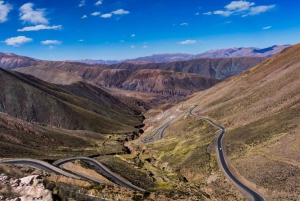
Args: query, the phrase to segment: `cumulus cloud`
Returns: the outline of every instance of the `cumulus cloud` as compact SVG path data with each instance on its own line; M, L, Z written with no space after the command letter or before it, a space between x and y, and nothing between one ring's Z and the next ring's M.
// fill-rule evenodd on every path
M83 42L84 40L83 39L79 39L79 42Z
M34 10L33 8L34 4L30 3L25 3L27 4L22 5L19 10L20 10L20 20L24 20L22 21L27 22L34 24L48 24L48 20L45 18L46 12L45 14L45 9L38 9Z
M266 12L274 8L276 6L274 5L271 5L267 6L262 6L252 7L250 10L249 16L250 15L258 15L258 14Z
M49 44L57 45L63 43L61 41L55 40L44 40L46 41L41 41L41 44L46 45L51 45Z
M83 19L87 18L87 15L83 15L82 18Z
M243 17L245 17L251 15L258 15L258 14L266 12L274 8L277 5L271 5L255 6L255 2L252 2L244 0L240 0L238 1L233 1L224 7L226 9L222 10L215 10L217 11L203 13L203 15L213 15L211 14L220 15L226 17L228 17L232 15L239 15Z
M90 15L94 16L100 15L100 12L95 12Z
M196 42L196 40L187 40L183 41L177 43L184 45L189 44L195 44Z
M254 2L240 1L232 1L231 3L225 6L226 9L231 10L238 11L242 11L249 10L250 7L255 5L255 3Z
M112 14L111 13L107 13L100 16L103 18L108 18L112 17Z
M102 4L102 0L98 0L95 4L97 6Z
M33 41L31 38L28 38L24 36L16 36L18 37L13 37L9 38L4 41L7 45L13 46L17 46Z
M265 30L272 28L272 26L267 26L262 28L264 29Z
M201 13L198 12L196 13L195 14L195 15L199 15Z
M125 9L120 9L116 10L111 12L111 13L117 15L121 15L128 14L131 12L127 11L123 10Z
M187 26L189 24L187 23L182 23L179 25L183 26Z
M84 0L80 1L80 2L78 6L81 7L85 5L85 0Z
M204 13L202 14L204 15L212 15L212 12L206 12Z
M4 5L4 1L0 1L0 23L4 23L3 22L7 21L7 17L9 13L12 9L12 6L10 4L6 3Z
M135 34L132 34L131 37L135 37Z
M25 27L21 29L19 29L16 31L23 32L28 31L32 31L47 30L57 30L62 28L62 25L47 26L45 25L37 25L35 26Z
M226 17L230 16L233 12L229 11L217 10L218 11L214 11L213 14L217 15L221 15Z

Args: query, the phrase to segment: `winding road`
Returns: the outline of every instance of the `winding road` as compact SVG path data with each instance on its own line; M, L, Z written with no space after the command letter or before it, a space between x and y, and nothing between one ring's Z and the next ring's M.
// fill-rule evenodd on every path
M220 133L217 139L216 149L219 162L220 165L223 171L231 181L250 197L252 200L253 201L266 201L266 200L263 196L246 186L242 183L233 175L228 166L223 150L222 140L226 130L225 128L217 124L211 120L206 118L195 115L191 112L198 106L193 106L190 111L189 114L194 117L197 118L204 120L208 122L212 125L217 127L220 129Z
M38 169L45 171L48 173L53 173L62 175L68 177L76 179L80 179L81 178L73 174L69 173L49 164L49 163L43 161L32 159L2 159L1 158L0 163L6 164L19 165L25 165Z
M114 182L119 185L136 191L144 192L147 191L134 185L125 180L119 176L110 171L110 170L98 161L94 159L85 157L77 157L75 158L71 158L60 160L54 163L55 166L43 161L32 159L2 159L1 158L0 163L6 164L19 165L24 165L28 166L45 171L49 173L53 173L76 179L81 179L81 178L94 182L104 184L108 184L105 182L97 179L78 173L71 174L57 167L61 167L64 164L68 162L72 162L76 160L81 160L85 162L87 162L94 166L98 173L99 173L105 176L110 179Z
M72 162L76 160L80 160L88 163L95 167L96 171L102 175L104 175L115 183L119 184L121 186L137 191L145 192L145 190L134 185L125 180L111 171L101 163L98 161L94 159L85 157L75 157L77 158L72 158L60 160L54 163L55 166L60 167L64 164L68 162Z

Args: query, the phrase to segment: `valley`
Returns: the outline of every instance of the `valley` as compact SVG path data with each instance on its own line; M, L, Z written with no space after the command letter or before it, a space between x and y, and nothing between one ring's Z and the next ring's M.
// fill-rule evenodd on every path
M25 158L38 159L53 165L56 160L67 159L61 168L73 167L77 169L76 174L86 175L86 179L92 183L104 178L106 184L94 184L93 193L98 196L105 194L115 200L120 195L125 200L135 199L146 200L237 200L297 200L300 192L297 183L299 175L298 153L299 143L298 107L300 98L299 87L300 44L296 44L269 58L249 57L219 59L202 59L165 63L122 63L110 65L94 65L70 62L55 62L38 60L11 54L0 70L0 138L0 156L5 163L6 158ZM106 174L101 176L97 170L97 165L88 161L93 159L115 175L114 179ZM240 189L242 184L253 191L252 198ZM126 186L117 181L117 176L136 189ZM44 174L43 178L49 182L52 176ZM90 179L87 172L95 171ZM12 171L19 171L17 167L12 166ZM5 169L5 174L11 172ZM62 180L69 180L60 176ZM217 137L224 135L223 139Z

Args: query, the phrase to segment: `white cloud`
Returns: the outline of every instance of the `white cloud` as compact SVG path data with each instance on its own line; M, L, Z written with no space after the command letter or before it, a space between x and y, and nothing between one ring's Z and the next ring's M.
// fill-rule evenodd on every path
M12 10L12 6L9 4L8 3L4 4L4 1L0 1L0 23L2 23L6 21L7 21L7 17L9 12Z
M225 6L226 9L236 11L242 11L249 10L250 7L256 4L253 2L249 2L242 0L240 1L233 1L229 4Z
M132 44L131 48L135 48L134 44L133 46Z
M132 33L131 37L135 37L137 35L133 34Z
M206 12L204 13L202 14L204 15L212 15L212 12Z
M57 45L63 43L61 41L55 40L44 40L46 41L41 41L41 44L46 45L50 45L51 44L55 45L56 44Z
M195 15L199 15L201 13L198 12L196 13L195 14Z
M95 16L100 15L100 12L94 12L90 15Z
M34 4L30 3L25 3L27 4L22 5L19 10L20 10L20 20L24 20L22 21L27 22L34 24L48 24L48 20L45 17L45 9L41 9L33 10L33 8Z
M21 29L16 30L20 32L28 31L32 31L47 30L57 30L62 28L62 25L47 26L45 25L37 25L35 26L25 27Z
M83 39L79 39L79 42L83 42L84 40Z
M144 49L149 47L145 45L146 46L143 46Z
M85 5L85 0L84 0L80 1L80 2L78 6L81 7Z
M252 7L250 10L249 16L250 15L257 15L261 13L263 13L274 8L276 6L274 5L271 5L267 6L262 6Z
M231 15L232 14L234 13L230 11L216 10L218 11L214 11L213 14L217 15L221 15L227 17Z
M179 25L183 26L187 26L189 24L187 23L182 23Z
M7 45L16 46L23 45L21 44L27 43L33 41L31 38L28 38L24 36L19 36L17 37L13 37L9 38L4 41Z
M251 15L257 15L264 12L268 11L274 8L277 5L268 5L258 6L254 6L255 4L254 2L250 2L245 0L240 0L238 1L233 1L224 7L226 9L224 10L218 10L214 11L213 14L217 15L221 15L225 17L228 17L232 15L239 15L243 17L245 17ZM204 15L211 15L212 13L213 12L208 12L206 13L202 14Z
M264 29L265 30L272 28L272 26L267 26L262 28Z
M53 46L49 46L49 48L51 51L54 47Z
M184 45L189 44L195 44L196 42L196 40L187 40L183 41L177 43Z
M117 15L121 15L128 14L131 12L127 11L126 11L122 9L118 9L118 10L113 11L110 13Z
M97 6L102 4L102 0L98 0L95 4Z
M83 19L87 18L87 15L83 15L82 18Z
M110 13L105 14L101 15L102 18L108 18L112 17L112 14Z

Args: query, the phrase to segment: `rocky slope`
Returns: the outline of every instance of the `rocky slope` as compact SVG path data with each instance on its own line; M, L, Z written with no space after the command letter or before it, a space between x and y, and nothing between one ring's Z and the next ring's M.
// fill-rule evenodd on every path
M166 70L178 72L190 73L194 73L213 78L218 79L225 79L232 76L240 73L260 63L266 59L262 57L242 57L240 58L223 58L209 59L205 58L188 61L182 61L166 63L151 63L145 64L125 63L115 64L110 66L111 68L118 69L125 69L131 71L137 71L143 69L153 69Z

